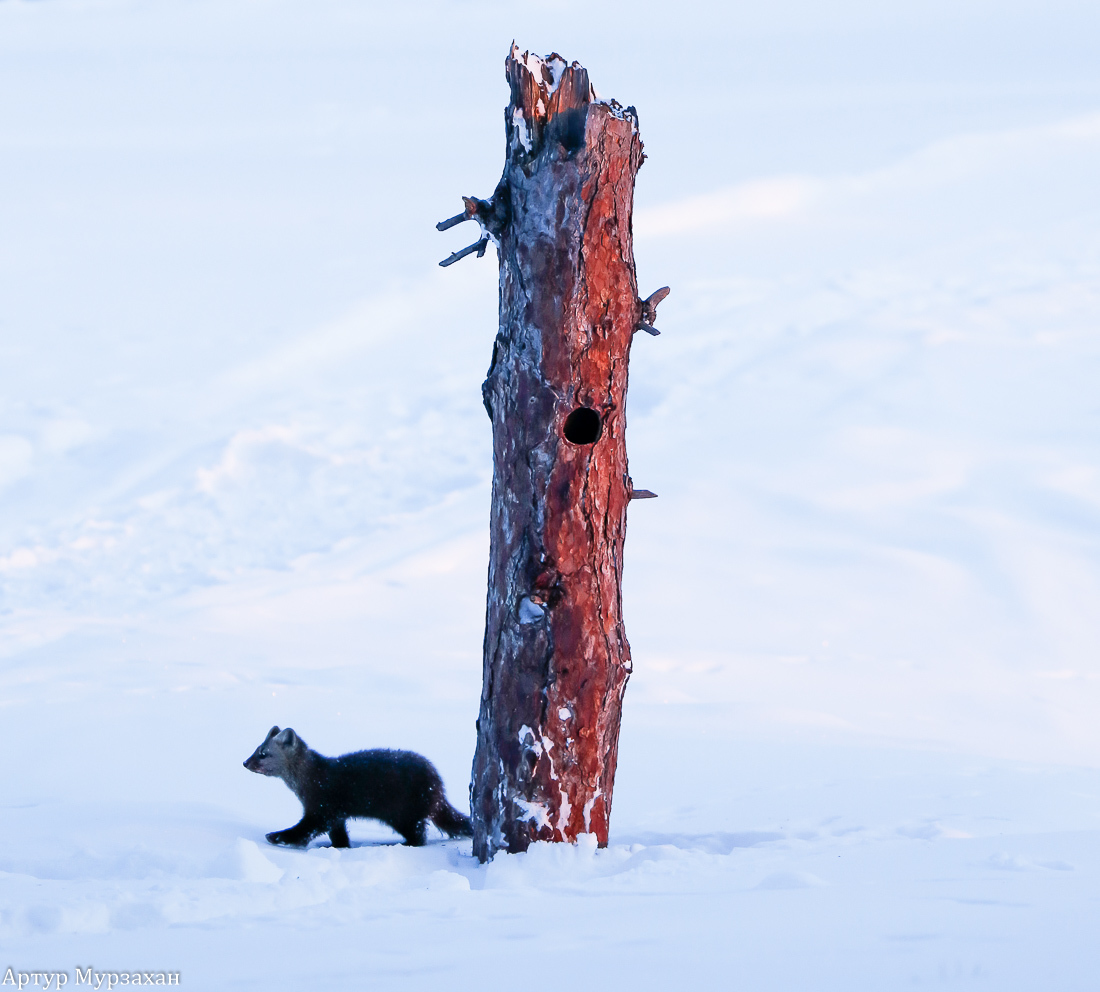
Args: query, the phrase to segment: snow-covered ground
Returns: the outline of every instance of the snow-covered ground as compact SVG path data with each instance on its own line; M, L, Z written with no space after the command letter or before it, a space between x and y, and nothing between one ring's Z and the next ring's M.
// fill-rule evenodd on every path
M1095 989L1100 878L1100 12L1085 2L731 5L427 3L381 5L339 0L7 0L0 8L0 718L8 748L0 778L0 969L29 972L179 972L182 987L210 989L559 987L881 991L936 983L998 990ZM287 789L240 767L271 724L289 725L326 754L372 746L413 747L438 764L454 802L465 805L478 699L491 450L480 390L496 324L495 262L436 266L468 233L434 231L465 194L487 195L503 165L503 59L511 39L584 62L600 92L637 106L649 158L638 179L635 246L643 294L669 283L659 337L636 340L629 398L631 475L662 498L631 507L624 607L636 665L627 695L610 849L541 847L479 867L459 841L406 850L384 827L353 822L351 851L272 849L262 835L293 823L300 809Z

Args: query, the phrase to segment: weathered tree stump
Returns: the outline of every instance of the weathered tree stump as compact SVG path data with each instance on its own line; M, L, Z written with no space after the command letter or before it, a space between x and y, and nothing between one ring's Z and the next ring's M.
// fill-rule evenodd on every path
M521 852L534 840L570 841L586 831L607 845L623 693L632 667L622 618L621 583L627 508L630 498L654 495L631 489L624 438L628 364L632 337L639 328L654 333L655 309L667 288L642 301L637 295L631 224L635 176L644 158L635 109L597 99L585 69L554 54L542 59L512 48L505 65L512 96L506 111L507 156L503 176L490 200L465 198L465 212L437 226L442 230L469 218L479 221L484 237L441 263L447 265L494 242L500 255L500 324L482 397L493 424L494 470L483 684L471 792L475 853L484 862L501 849Z

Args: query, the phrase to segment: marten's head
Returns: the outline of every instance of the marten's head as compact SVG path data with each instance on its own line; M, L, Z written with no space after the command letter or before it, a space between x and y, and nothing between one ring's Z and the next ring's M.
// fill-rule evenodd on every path
M268 733L264 741L243 764L248 770L265 775L279 777L287 780L292 777L292 768L296 759L307 750L307 745L290 727L282 730L275 725Z

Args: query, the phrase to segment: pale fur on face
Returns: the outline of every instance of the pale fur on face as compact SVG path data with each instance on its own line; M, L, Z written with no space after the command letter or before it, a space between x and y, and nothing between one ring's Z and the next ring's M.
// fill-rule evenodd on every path
M256 773L280 778L288 782L294 779L294 759L306 749L306 745L290 727L282 730L277 726L273 726L262 743L244 763L244 767Z

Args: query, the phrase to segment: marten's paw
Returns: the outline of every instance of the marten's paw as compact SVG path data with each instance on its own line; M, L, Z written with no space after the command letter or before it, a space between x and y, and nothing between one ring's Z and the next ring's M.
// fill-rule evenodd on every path
M308 844L308 838L303 838L297 835L291 830L284 830L267 833L265 836L267 841L272 844L301 847Z

